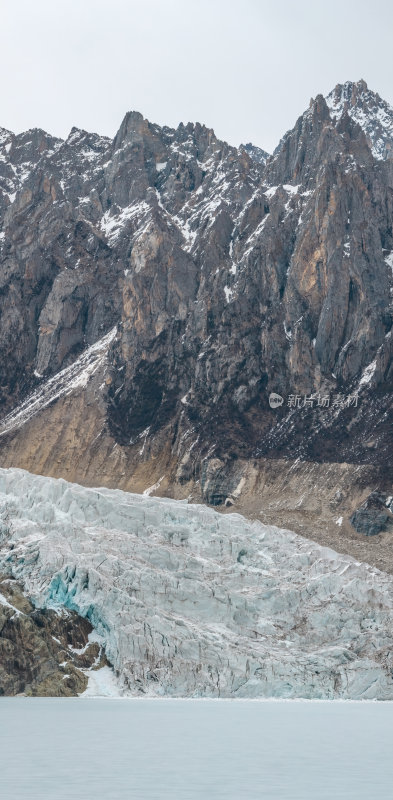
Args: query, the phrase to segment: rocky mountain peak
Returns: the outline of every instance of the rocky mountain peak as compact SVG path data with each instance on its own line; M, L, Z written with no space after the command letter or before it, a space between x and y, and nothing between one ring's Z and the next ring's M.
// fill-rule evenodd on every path
M346 112L363 130L375 158L379 160L393 157L393 108L376 93L370 90L363 79L356 82L347 81L343 84L338 84L329 94L326 99L332 119L336 121L342 118Z
M139 111L128 111L126 114L114 139L114 149L116 150L120 148L126 140L143 137L143 134L149 129L149 123Z
M8 130L4 128L0 127L0 146L1 146L9 140L12 135L11 131Z
M253 160L262 165L265 165L267 160L269 157L269 153L261 148L252 144L251 142L244 144L240 144L239 150L242 152L246 152Z
M306 185L319 166L321 160L321 136L327 127L331 126L329 111L325 98L320 94L311 101L309 107L297 120L295 126L284 135L266 166L266 181L270 184L302 184ZM322 146L323 151L327 153L330 146L327 142Z
M83 155L88 159L94 158L94 154L98 154L108 150L112 144L111 139L108 137L102 136L96 133L92 133L80 128L73 127L70 132L66 140L62 144L66 150L70 150L75 157Z
M178 142L183 144L188 142L196 146L199 156L203 157L208 147L218 143L217 138L213 129L209 128L205 125L198 122L194 123L190 122L185 125L181 122L176 130L175 138Z
M362 78L358 82L347 81L343 84L337 84L327 97L333 97L336 104L342 104L346 103L350 106L354 106L359 100L361 101L365 94L369 92L367 84Z

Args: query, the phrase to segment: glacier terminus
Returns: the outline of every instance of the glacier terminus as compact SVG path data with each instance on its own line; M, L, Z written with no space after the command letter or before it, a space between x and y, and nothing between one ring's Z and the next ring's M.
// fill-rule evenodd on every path
M0 474L0 573L17 579L37 607L74 610L90 621L103 643L121 694L176 697L393 699L393 579L374 568L305 539L289 531L247 520L236 513L221 513L201 505L102 488L92 489L15 469L1 469Z

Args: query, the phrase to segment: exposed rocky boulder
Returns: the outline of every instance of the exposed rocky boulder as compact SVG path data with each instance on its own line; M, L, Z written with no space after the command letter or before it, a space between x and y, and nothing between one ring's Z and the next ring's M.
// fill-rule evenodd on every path
M373 536L393 528L393 515L391 512L390 505L392 501L392 497L387 498L382 492L374 491L369 495L360 508L353 513L349 521L357 531L368 536Z

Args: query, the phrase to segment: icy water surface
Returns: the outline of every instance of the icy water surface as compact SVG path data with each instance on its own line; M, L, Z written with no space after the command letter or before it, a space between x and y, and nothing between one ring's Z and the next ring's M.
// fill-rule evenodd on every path
M3 800L130 800L185 800L199 798L206 800L253 800L258 798L288 800L375 800L391 800L393 793L393 703L235 701L181 700L32 699L0 699L0 793Z

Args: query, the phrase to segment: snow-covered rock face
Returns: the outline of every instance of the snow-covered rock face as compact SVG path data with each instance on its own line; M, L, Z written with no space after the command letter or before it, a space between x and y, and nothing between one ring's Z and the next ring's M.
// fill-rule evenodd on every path
M254 145L251 142L246 144L241 144L239 150L245 152L255 161L260 164L265 165L267 160L269 157L269 153L268 153L259 147Z
M63 370L117 326L118 334L108 346L108 379L97 394L98 402L106 405L107 429L119 447L133 447L145 435L146 447L131 456L147 460L169 447L178 464L177 478L182 484L201 471L206 452L224 461L229 453L249 459L274 451L277 456L312 459L367 460L386 466L376 447L364 452L363 442L375 439L371 421L358 432L356 420L347 436L347 422L329 413L330 433L317 411L314 425L295 425L291 417L281 426L287 403L273 413L267 402L271 391L285 397L315 393L332 396L344 387L347 396L370 363L378 359L372 383L389 385L393 372L393 314L391 162L388 158L393 120L390 107L361 82L337 87L326 101L319 94L270 157L251 143L235 148L218 139L212 130L198 123L169 128L152 124L136 112L127 113L114 140L74 128L65 142L38 130L16 135L0 129L0 359L2 416L13 413L38 389L41 398L49 392L38 384L63 374ZM377 170L369 144L353 120L360 121L379 159ZM377 414L393 414L385 405ZM336 433L342 423L345 434ZM101 431L93 430L93 442Z
M109 346L114 339L117 331L115 326L109 333L89 348L69 366L50 379L33 392L17 407L0 421L0 437L26 424L29 420L58 399L86 386L89 380L106 361ZM41 377L38 373L36 377Z
M362 127L371 147L374 157L379 160L393 157L393 108L376 93L369 90L366 83L362 80L356 83L348 82L342 85L337 85L333 91L327 96L326 100L332 117L336 120L340 119L345 112Z
M107 655L116 668L128 692L185 696L393 698L393 579L366 566L311 543L290 532L249 522L235 513L224 516L202 506L103 489L91 489L10 469L0 471L0 509L1 525L0 572L15 575L39 606L65 606L88 618L106 641Z

